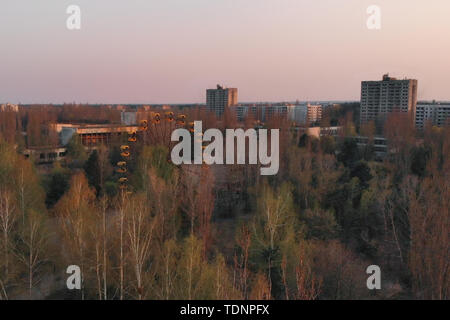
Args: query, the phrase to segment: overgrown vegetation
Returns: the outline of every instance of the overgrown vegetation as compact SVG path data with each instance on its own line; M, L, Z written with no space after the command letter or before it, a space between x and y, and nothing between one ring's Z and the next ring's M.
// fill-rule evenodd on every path
M375 161L373 153L361 148L350 138L323 137L320 141L291 132L283 121L268 122L266 126L281 128L280 145L280 171L276 177L261 177L257 166L175 166L168 162L169 149L166 144L148 139L136 145L130 160L129 184L131 193L120 191L114 167L118 160L118 146L101 147L87 155L76 140L71 141L68 163L62 166L57 165L49 172L38 173L31 162L18 154L11 142L0 141L0 298L151 299L331 299L408 298L448 299L450 295L448 261L449 243L450 156L450 129L426 128L421 146L414 131L403 117L394 115L386 124L385 130L392 152L384 162ZM366 267L372 264L378 264L383 271L383 290L373 293L366 289ZM73 293L65 288L66 267L73 264L79 265L83 275L82 290ZM340 122L351 128L351 115Z

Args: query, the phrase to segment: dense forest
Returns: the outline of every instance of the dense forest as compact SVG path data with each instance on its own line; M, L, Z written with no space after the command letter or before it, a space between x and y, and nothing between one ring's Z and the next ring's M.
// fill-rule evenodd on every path
M160 127L157 135L149 129L132 147L128 170L128 189L120 189L116 166L120 159L120 143L86 150L75 135L69 144L65 161L54 164L50 170L42 170L18 152L26 146L58 144L58 136L46 126L53 122L81 122L120 123L120 113L105 107L68 106L59 107L45 106L22 107L19 113L0 112L0 299L340 299L449 299L450 128L427 127L418 133L407 116L398 113L389 116L383 129L390 151L384 160L376 159L373 145L374 123L360 127L352 108L343 107L324 116L325 125L340 125L343 129L339 136L324 136L318 139L291 128L287 121L275 118L264 124L267 128L280 128L280 170L276 176L260 177L258 165L174 165L169 161L170 145L170 127ZM382 269L382 290L367 290L366 267L377 264ZM81 290L68 290L66 268L71 265L79 265L82 275ZM216 124L211 116L193 108L185 111L188 121L203 120L205 129ZM235 116L226 112L220 128L232 128L238 124ZM352 138L359 133L369 137L369 143L363 148ZM242 126L252 127L253 119L246 119Z

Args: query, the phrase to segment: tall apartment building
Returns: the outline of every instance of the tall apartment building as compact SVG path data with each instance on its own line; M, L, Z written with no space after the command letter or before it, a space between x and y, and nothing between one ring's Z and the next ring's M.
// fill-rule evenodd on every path
M382 81L363 81L361 85L361 93L360 116L361 123L373 120L382 123L390 112L410 112L414 120L416 111L418 81L411 79L398 80L386 74L383 77Z
M208 89L206 92L206 101L207 107L209 111L214 111L217 116L221 116L224 112L226 108L237 105L238 101L238 92L237 88L224 88L218 84L216 89Z
M416 112L415 123L417 128L422 129L426 123L426 122L430 122L433 126L443 127L450 124L450 103L441 103L433 102L431 103L420 103L417 105Z

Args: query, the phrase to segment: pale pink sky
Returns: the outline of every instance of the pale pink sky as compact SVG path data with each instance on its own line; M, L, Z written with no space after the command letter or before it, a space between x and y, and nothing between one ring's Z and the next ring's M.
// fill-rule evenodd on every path
M0 4L0 102L43 103L79 102L100 103L176 103L205 102L205 88L213 87L218 83L239 88L239 101L324 100L359 100L361 80L379 80L383 73L389 72L393 76L419 79L419 99L450 100L450 0L444 0L144 0L58 0L2 0ZM80 5L82 14L82 25L79 31L66 30L66 7L71 4ZM371 31L366 28L367 6L378 4L382 11L382 27L380 31Z

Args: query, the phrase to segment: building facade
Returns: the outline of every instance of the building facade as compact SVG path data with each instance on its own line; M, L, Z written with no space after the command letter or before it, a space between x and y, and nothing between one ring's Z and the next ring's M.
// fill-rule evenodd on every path
M322 117L322 105L301 104L279 103L274 104L262 104L240 105L231 108L236 113L238 121L242 121L247 117L264 122L272 118L283 118L293 122L296 125L302 126L320 121Z
M122 135L131 134L139 130L138 126L117 125L103 124L69 124L60 123L56 124L53 124L54 130L59 134L61 146L66 146L74 135L77 135L80 139L83 145L87 147L94 147L101 144L105 144L107 145L112 142L120 141Z
M422 103L418 104L416 109L415 124L418 129L423 129L426 123L428 122L435 126L442 127L447 126L445 125L450 125L450 103L441 103L434 102L430 103Z
M312 123L319 122L322 118L322 106L320 105L314 105L308 104L307 107L307 115L308 123Z
M386 74L381 81L363 81L361 85L361 92L360 115L361 123L364 123L373 120L377 121L379 123L383 123L389 113L394 112L410 112L414 120L415 117L417 101L417 93L418 81L411 79L398 80Z
M136 125L137 121L137 112L135 111L121 111L121 121L122 125Z
M304 125L307 123L308 115L308 106L304 104L297 104L293 105L288 106L288 119L297 125Z
M304 126L308 124L320 121L322 117L322 105L301 104L281 103L277 103L271 104L263 103L261 104L253 104L245 105L243 104L231 107L236 114L238 120L242 121L247 117L264 122L268 121L272 118L283 118L292 122L296 125Z
M63 147L41 146L43 147L30 147L22 151L22 154L27 158L31 160L36 164L49 164L54 162L63 160L66 157L67 149Z
M207 89L206 94L206 104L209 111L215 112L217 116L222 116L226 108L232 106L236 106L238 102L238 92L237 88L225 88L219 85L218 84L216 89Z

